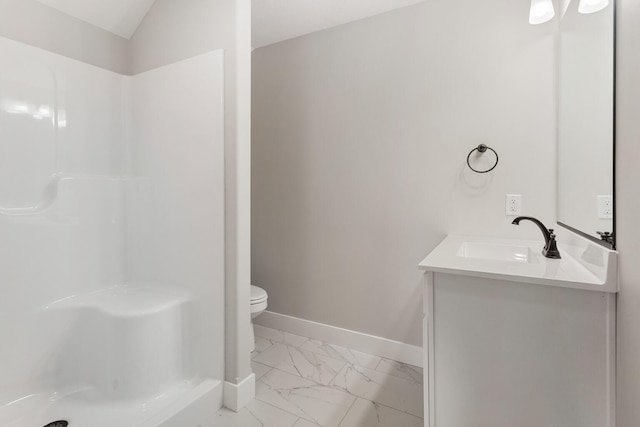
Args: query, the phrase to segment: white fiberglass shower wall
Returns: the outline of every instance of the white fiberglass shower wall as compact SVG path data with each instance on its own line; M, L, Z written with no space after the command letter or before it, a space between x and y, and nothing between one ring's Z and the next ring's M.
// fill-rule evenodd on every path
M224 157L223 149L222 51L215 51L136 75L127 81L128 111L129 169L136 178L125 183L126 277L130 283L159 290L187 292L190 297L186 339L193 350L185 362L191 376L200 374L219 379L223 378L224 306Z
M207 52L129 77L0 36L0 316L0 425L15 427L43 426L64 419L71 427L132 426L194 426L221 405L224 368L224 279L223 52Z

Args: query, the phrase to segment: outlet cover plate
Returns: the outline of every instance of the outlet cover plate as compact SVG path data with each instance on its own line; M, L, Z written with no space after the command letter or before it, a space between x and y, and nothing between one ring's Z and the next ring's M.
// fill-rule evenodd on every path
M613 219L613 199L612 195L597 195L598 215L598 219Z
M522 211L522 196L518 194L506 194L505 212L506 216L516 216L521 215Z

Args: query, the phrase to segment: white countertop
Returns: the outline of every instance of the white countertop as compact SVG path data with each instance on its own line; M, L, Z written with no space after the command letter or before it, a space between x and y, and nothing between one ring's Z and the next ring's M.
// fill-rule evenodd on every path
M617 253L587 240L572 238L570 244L563 244L559 238L558 246L562 259L551 259L544 257L541 253L544 241L453 235L449 235L419 264L419 268L426 271L471 276L537 284L607 292L617 292ZM533 255L531 262L524 262L508 260L486 259L460 256L460 248L465 242L482 243L493 245L527 246Z

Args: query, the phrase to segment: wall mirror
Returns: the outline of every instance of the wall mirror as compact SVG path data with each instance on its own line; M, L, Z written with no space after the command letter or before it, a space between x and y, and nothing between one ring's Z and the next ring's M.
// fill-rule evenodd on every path
M561 8L558 37L558 157L557 219L560 225L599 242L608 247L615 248L614 175L614 121L615 15L614 0L564 0Z

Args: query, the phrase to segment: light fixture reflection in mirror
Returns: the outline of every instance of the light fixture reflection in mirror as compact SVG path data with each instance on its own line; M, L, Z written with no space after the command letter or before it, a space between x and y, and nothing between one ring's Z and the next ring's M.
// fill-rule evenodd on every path
M554 5L552 0L531 0L529 23L533 25L541 24L550 21L555 15Z
M579 13L584 14L588 14L597 12L605 8L609 5L610 1L608 0L580 0L578 9Z

